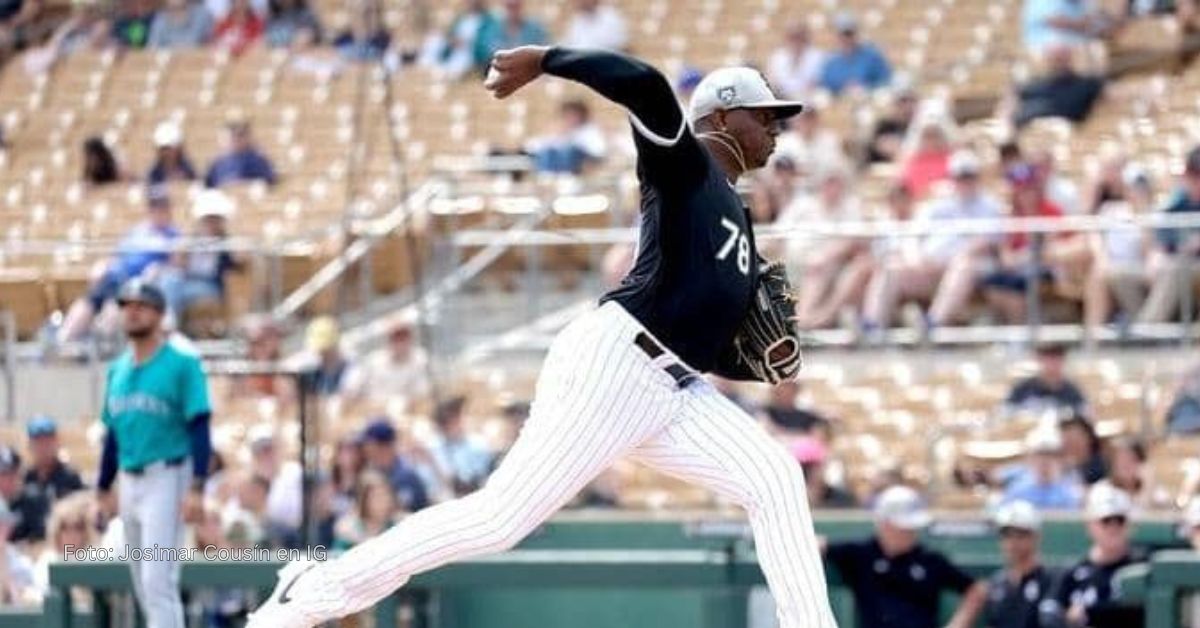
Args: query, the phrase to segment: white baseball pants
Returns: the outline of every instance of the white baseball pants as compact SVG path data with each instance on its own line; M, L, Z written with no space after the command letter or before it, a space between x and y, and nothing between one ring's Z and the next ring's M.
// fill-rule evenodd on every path
M122 472L119 477L119 510L128 547L149 550L156 548L182 548L184 533L181 506L186 491L191 470L191 462L187 460L172 467L162 463L150 464L141 475L135 475ZM130 562L135 595L144 614L148 628L185 628L184 616L179 587L180 563L172 560L142 560Z
M539 378L530 416L513 447L483 488L471 495L418 512L381 535L354 548L339 558L319 565L297 580L290 594L298 612L324 622L364 610L406 583L412 576L455 561L511 549L617 459L627 455L661 471L709 488L745 507L751 521L760 563L777 604L781 628L835 627L799 465L755 421L701 378L692 378L683 388L663 367L681 362L669 352L652 359L634 340L646 330L618 304L608 303L574 321L554 340Z

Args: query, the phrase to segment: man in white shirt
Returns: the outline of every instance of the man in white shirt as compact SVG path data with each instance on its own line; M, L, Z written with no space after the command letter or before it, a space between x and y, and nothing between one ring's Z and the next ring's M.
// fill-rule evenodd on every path
M783 45L770 54L767 65L767 78L781 97L799 99L805 97L818 84L825 59L825 54L811 44L811 36L807 25L802 22L795 22L786 29Z
M422 348L415 345L413 327L408 321L397 323L390 331L387 345L368 354L347 376L345 388L349 397L361 399L366 398L378 401L401 399L408 403L429 394L429 383L427 375L428 356Z
M822 125L819 111L813 107L807 107L803 112L789 121L787 130L777 138L777 147L773 159L790 158L794 164L805 185L816 187L827 172L834 170L847 170L849 162L843 149L843 141L835 131Z
M602 3L598 0L576 0L576 10L569 23L567 34L561 44L568 47L592 48L616 51L623 51L628 47L629 39L626 23L621 13L616 7Z
M0 605L7 606L35 603L39 594L34 586L33 569L32 562L16 547L10 543L9 538L18 520L18 516L12 512L4 501L0 499Z
M927 300L934 297L952 260L960 256L977 254L996 240L992 237L939 231L924 236L916 257L901 257L890 260L873 277L867 289L864 305L863 326L868 333L891 326L897 306L908 300ZM961 150L951 156L949 168L954 188L954 194L933 201L920 210L916 218L918 224L928 226L940 221L999 218L1003 212L1000 202L982 190L979 180L981 166L977 157L969 151Z
M268 481L265 509L265 519L273 534L279 538L292 537L298 533L302 524L303 502L302 484L303 470L298 462L281 459L274 429L270 424L259 424L250 429L247 438L248 455L252 463L251 474Z

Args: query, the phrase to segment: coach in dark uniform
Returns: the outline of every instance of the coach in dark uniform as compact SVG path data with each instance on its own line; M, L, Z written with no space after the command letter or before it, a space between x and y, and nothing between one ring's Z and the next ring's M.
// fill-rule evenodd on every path
M1062 574L1051 596L1042 602L1040 610L1042 628L1135 628L1144 624L1144 616L1141 608L1120 604L1115 600L1114 577L1121 568L1147 560L1146 551L1131 545L1129 516L1132 509L1132 500L1125 492L1107 485L1097 485L1090 491L1086 510L1088 535L1093 542L1085 558Z
M1051 596L1043 601L1041 611L1043 628L1137 628L1146 620L1141 609L1117 603L1114 582L1115 575L1123 568L1147 560L1146 551L1129 543L1129 514L1133 509L1133 502L1125 491L1103 484L1095 486L1087 497L1087 536L1092 539L1092 546L1087 551L1087 555L1061 576Z
M907 486L892 486L878 496L874 511L877 535L865 541L830 543L825 550L826 559L836 567L846 585L853 592L860 626L867 628L933 628L940 625L938 619L941 593L947 591L963 594L966 599L948 625L962 627L971 626L971 608L978 608L985 588L939 552L923 547L918 540L918 533L930 524L932 519L919 494Z
M1039 553L1041 518L1036 508L1028 502L1019 500L1005 504L998 509L993 518L998 534L1005 566L987 579L987 597L964 601L964 609L973 616L981 613L983 617L982 625L991 628L1040 628L1039 605L1047 597L1055 583L1056 574L1041 564Z
M37 416L29 421L26 428L30 458L23 482L24 494L35 496L34 501L43 508L32 523L37 526L33 538L39 539L44 538L45 526L50 510L55 502L71 493L83 489L84 485L78 472L61 459L56 421L47 416Z

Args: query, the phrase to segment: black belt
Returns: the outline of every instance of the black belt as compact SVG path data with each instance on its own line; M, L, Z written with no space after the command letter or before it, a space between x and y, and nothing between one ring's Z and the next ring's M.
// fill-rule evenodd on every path
M683 388L694 379L698 377L696 373L679 363L672 361L662 367L665 372L673 378L679 388ZM666 353L665 349L648 334L640 331L635 337L634 341L636 345L652 359L656 359Z
M135 476L140 476L144 474L147 467L157 463L158 461L145 466L132 468L123 470L124 473ZM181 466L187 458L185 457L179 457L163 461L162 462L166 467L171 468Z

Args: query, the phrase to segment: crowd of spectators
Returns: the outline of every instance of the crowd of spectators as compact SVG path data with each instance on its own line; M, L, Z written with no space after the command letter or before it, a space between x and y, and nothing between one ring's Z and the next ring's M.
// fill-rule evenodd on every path
M953 125L945 118L920 119L908 88L895 97L895 112L859 142L838 137L822 126L819 110L800 115L779 139L777 155L757 178L750 196L754 218L795 235L769 253L784 256L798 285L798 322L810 330L847 325L869 342L900 323L904 311L917 313L907 321L925 335L940 327L982 321L1020 325L1028 320L1029 291L1036 290L1043 305L1042 320L1082 321L1091 336L1105 327L1127 337L1133 323L1166 323L1186 317L1185 302L1194 309L1199 299L1180 300L1200 276L1195 229L1149 229L1130 225L1094 233L1000 231L1006 218L1052 219L1086 214L1116 218L1153 215L1196 215L1200 196L1200 146L1185 154L1178 182L1153 181L1144 166L1113 151L1089 181L1078 183L1057 171L1050 151L1009 145L991 147L955 140ZM834 236L804 237L805 224L859 224L879 220L913 223L921 235ZM866 175L851 165L856 152L866 164L894 164L896 174L885 195L870 201L859 196L857 183ZM993 235L969 227L974 219L1001 225ZM1171 194L1157 195L1155 190L1172 188ZM991 164L988 155L1002 156Z
M1130 2L1126 14L1108 14L1086 1L1025 0L1020 16L1026 51L1037 60L1031 78L1016 85L996 107L995 118L1008 122L1013 139L1000 145L961 132L947 102L926 92L888 59L896 53L872 43L857 15L841 10L824 21L793 22L783 29L783 41L763 59L755 59L780 94L812 104L778 139L773 162L752 180L749 194L755 219L789 229L794 235L782 251L799 288L798 320L807 330L846 326L871 343L899 324L910 324L927 336L940 327L978 321L1017 325L1028 320L1029 293L1039 294L1042 316L1081 321L1091 333L1107 328L1127 337L1136 323L1172 322L1200 299L1179 300L1199 274L1200 240L1193 231L1117 229L1094 234L960 233L935 228L971 220L1002 221L1007 217L1053 218L1085 214L1117 218L1154 213L1197 214L1200 201L1200 148L1187 155L1178 185L1117 150L1105 156L1095 175L1082 182L1057 171L1054 154L1043 145L1022 146L1020 131L1043 118L1081 122L1104 95L1106 79L1081 65L1089 43L1117 35L1132 18L1161 9L1156 3ZM422 11L414 10L414 24L426 31L415 39L401 34L377 2L350 10L345 24L325 24L305 0L172 0L160 8L145 0L123 0L111 15L82 2L44 47L55 56L106 45L129 48L216 45L237 54L257 45L294 48L324 42L342 64L363 61L421 65L451 78L481 75L497 48L551 42L626 51L630 46L630 28L618 5L598 0L576 0L570 7L564 33L554 33L520 0L466 2L440 33ZM526 154L537 172L588 176L613 156L628 154L628 136L607 136L585 101L564 100L555 121L543 120L522 145L492 147L495 154ZM223 131L227 149L202 170L189 158L179 126L167 121L154 132L155 157L144 179L151 184L201 179L210 188L257 180L273 185L280 179L272 160L255 143L249 119L233 117ZM802 236L806 223L857 223L883 218L935 231L920 237L842 237L814 240ZM140 178L100 136L85 142L84 179L90 187ZM826 98L885 103L849 136L826 122ZM864 196L861 181L891 172L887 197ZM682 99L704 69L685 67L676 82ZM1195 21L1193 2L1170 3L1184 25ZM90 301L94 309L108 283L100 279ZM83 331L73 327L64 337L78 337ZM829 32L813 33L816 23Z
M1171 512L1183 493L1157 484L1147 470L1148 444L1131 438L1100 439L1086 394L1071 380L1069 359L1062 346L1046 345L1035 352L1036 372L1015 382L995 417L1005 421L1039 417L1024 440L1023 458L991 469L958 469L958 481L990 491L987 513L994 523L1005 567L991 579L976 579L939 552L923 545L921 533L933 523L926 497L902 484L901 474L887 470L868 486L850 485L838 445L845 437L838 417L811 403L801 382L784 382L759 401L725 381L717 384L779 439L805 471L804 490L814 510L855 509L871 512L876 528L872 539L824 543L828 561L854 593L859 615L882 626L898 616L920 621L936 615L941 592L963 596L953 624L965 626L982 614L993 623L1037 615L1053 625L1088 625L1080 617L1130 617L1129 609L1113 602L1111 580L1118 567L1144 560L1146 554L1130 543L1131 522L1142 512ZM378 349L360 356L344 349L338 326L332 319L316 319L307 326L305 350L293 365L301 374L296 383L328 411L335 406L390 408L397 415L371 414L344 428L310 486L317 542L336 551L347 549L424 507L477 490L497 465L528 412L528 405L516 404L501 417L510 436L486 439L470 396L448 395L432 406L420 405L432 392L427 356L416 341L418 330L410 320L395 323ZM63 560L61 548L72 544L118 546L122 532L109 504L87 487L91 469L76 470L64 461L56 422L45 416L27 421L25 451L0 446L0 551L7 552L0 578L5 603L36 603L47 590L46 565ZM205 506L189 520L189 539L200 546L293 548L301 545L304 478L287 431L272 423L251 425L237 445L217 442L212 473L204 490ZM1043 511L1079 514L1094 546L1071 570L1062 573L1042 565L1036 549ZM286 378L255 375L231 378L221 389L230 402L295 404L299 393ZM189 602L195 611L227 620L241 616L254 602L245 592L230 590L195 596ZM245 330L248 358L279 361L281 329L264 319ZM609 508L622 503L622 477L607 473L581 495L575 506ZM428 406L428 431L414 429L412 410ZM1189 388L1185 380L1176 396L1185 404Z

